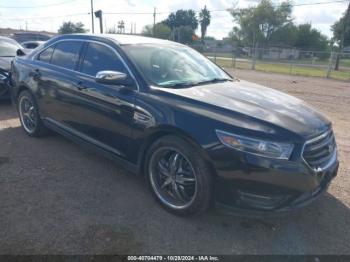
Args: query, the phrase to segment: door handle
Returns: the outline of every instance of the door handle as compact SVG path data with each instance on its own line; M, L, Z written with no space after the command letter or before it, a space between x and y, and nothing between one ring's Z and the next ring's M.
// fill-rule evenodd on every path
M87 87L83 85L83 82L82 81L78 81L75 85L76 88L80 91L87 89Z

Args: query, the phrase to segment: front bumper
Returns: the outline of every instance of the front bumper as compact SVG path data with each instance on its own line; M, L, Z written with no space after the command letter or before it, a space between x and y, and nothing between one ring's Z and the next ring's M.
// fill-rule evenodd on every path
M302 207L310 203L316 199L326 191L331 181L337 174L339 164L336 151L332 162L321 172L316 172L309 167L302 159L294 161L268 159L239 152L235 152L233 157L231 150L223 154L214 155L215 159L214 166L217 175L216 177L215 190L217 207L226 211L251 214L272 213L279 213L288 211Z

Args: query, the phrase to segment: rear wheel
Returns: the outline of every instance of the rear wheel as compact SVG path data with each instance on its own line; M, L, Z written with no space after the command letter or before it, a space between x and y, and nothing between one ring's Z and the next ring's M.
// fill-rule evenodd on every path
M33 96L29 91L25 90L20 93L18 97L18 110L21 123L22 126L26 134L30 136L36 137L40 137L46 134L47 133L47 129L46 128L41 121L38 109L37 104Z
M150 148L147 160L147 174L151 188L156 198L164 208L175 214L184 216L198 214L203 212L209 208L211 203L213 193L212 176L210 171L206 163L200 156L195 148L183 139L173 136L166 136L155 142Z

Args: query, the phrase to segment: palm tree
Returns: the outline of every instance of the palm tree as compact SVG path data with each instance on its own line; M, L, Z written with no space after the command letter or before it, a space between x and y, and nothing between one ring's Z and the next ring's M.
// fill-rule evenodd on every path
M210 12L207 8L206 6L200 11L199 16L199 21L201 28L201 40L203 41L207 31L207 28L210 24L211 17Z

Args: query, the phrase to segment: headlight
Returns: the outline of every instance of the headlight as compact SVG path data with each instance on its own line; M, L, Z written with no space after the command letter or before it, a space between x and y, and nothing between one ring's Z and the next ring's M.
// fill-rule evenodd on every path
M283 159L289 159L293 150L294 145L289 143L282 143L270 141L266 141L248 137L229 133L220 130L216 130L216 133L221 143L229 147L242 151L261 156L270 158Z

